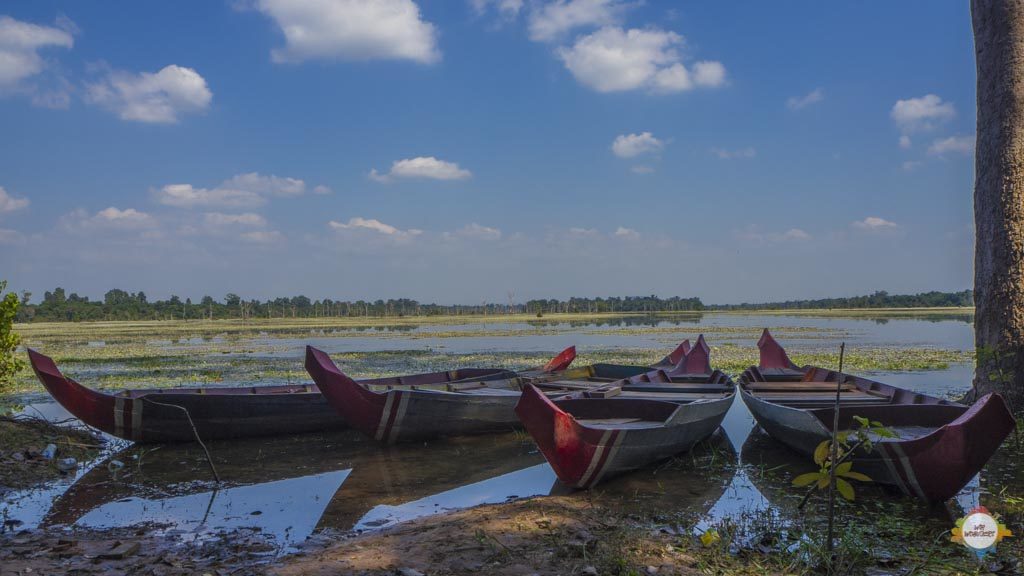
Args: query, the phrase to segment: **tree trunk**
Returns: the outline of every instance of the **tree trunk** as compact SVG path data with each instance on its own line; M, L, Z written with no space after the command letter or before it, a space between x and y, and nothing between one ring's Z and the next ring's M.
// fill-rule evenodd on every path
M975 329L978 358L974 385L976 393L1001 392L1016 412L1024 409L1024 3L1016 0L972 0L971 5L977 64L977 112L975 205L976 235L975 273Z

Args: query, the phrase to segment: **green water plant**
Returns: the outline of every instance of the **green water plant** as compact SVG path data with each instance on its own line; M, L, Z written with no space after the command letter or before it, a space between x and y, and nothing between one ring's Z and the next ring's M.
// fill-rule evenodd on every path
M871 478L864 474L853 470L853 463L851 459L858 450L869 454L873 448L873 442L878 438L895 438L896 434L880 422L857 416L853 416L857 426L852 430L839 431L835 437L835 453L834 468L837 493L849 502L855 500L855 491L850 481L871 482ZM794 487L810 487L800 505L801 509L814 492L828 489L833 468L833 440L829 439L821 442L814 451L813 460L820 470L799 475L792 482Z

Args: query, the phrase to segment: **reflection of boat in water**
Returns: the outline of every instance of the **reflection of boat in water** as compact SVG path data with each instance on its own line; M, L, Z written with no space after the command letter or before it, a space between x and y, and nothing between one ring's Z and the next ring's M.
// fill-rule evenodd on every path
M214 461L226 488L219 490L218 502L227 490L344 472L341 488L324 502L324 513L318 524L347 531L377 505L396 505L541 464L544 459L520 436L509 434L486 437L468 437L405 447L385 448L352 430L332 433L216 443L211 445ZM160 502L209 494L217 487L212 481L199 481L195 478L210 478L202 452L194 445L181 444L148 451L136 445L118 453L83 476L53 503L43 525L71 525L119 501L143 501L134 508L117 508L126 514L159 509ZM111 470L114 459L127 464L124 468ZM259 493L240 491L235 500ZM552 482L547 482L542 493L547 493ZM126 517L127 523L143 522Z
M534 446L520 434L462 437L413 446L383 447L368 439L353 442L354 430L320 436L217 443L211 448L225 487L215 491L214 483L194 481L207 473L200 450L190 445L171 445L149 452L137 446L118 453L114 458L131 464L114 472L104 463L92 470L55 501L43 523L47 525L130 526L151 523L201 535L209 530L255 527L272 533L289 523L294 524L286 544L299 542L299 535L326 528L341 531L377 529L414 518L485 503L499 503L510 499L559 493L561 485ZM663 510L703 509L720 496L727 478L694 464L689 456L610 480L600 486L602 496ZM722 461L733 461L731 443L718 433L707 444ZM141 456L141 466L132 463L134 454ZM278 521L276 514L288 518L289 522Z
M344 470L164 498L132 497L105 503L78 518L74 525L89 528L105 529L143 525L159 526L160 532L173 532L186 539L201 539L206 536L242 528L256 529L265 536L272 536L281 549L302 542L313 533L326 507L349 474L348 470Z

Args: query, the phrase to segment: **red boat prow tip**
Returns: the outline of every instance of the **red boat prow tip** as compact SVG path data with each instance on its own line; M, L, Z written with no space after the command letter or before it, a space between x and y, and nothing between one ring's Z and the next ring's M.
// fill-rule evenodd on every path
M674 364L672 369L667 372L671 376L689 375L700 374L710 374L712 371L710 360L710 350L702 334L699 335L695 345L691 348Z
M773 337L767 328L765 328L757 344L760 352L759 368L772 368L795 369L799 368L789 358L785 350Z
M576 348L574 345L568 347L553 358L544 366L542 370L547 373L562 371L568 368L576 358Z
M115 398L109 395L98 393L79 384L62 373L51 358L29 348L27 352L32 367L37 377L51 396L70 412L87 425L113 435L122 437L126 431L115 426ZM128 402L129 409L122 406L122 410L130 410L134 402ZM129 417L129 428L131 422Z
M537 388L531 384L526 386L515 408L516 414L527 430L536 441L541 451L560 479L568 485L576 485L586 471L591 455L587 453L587 447L580 435L581 430L573 417L560 409Z
M353 380L341 371L326 353L311 346L306 346L306 354L305 367L317 386L328 402L351 426L370 436L377 436L380 423L385 409L386 399L384 395L374 393Z
M659 363L659 365L665 365L674 366L678 365L683 358L691 351L691 345L689 339L684 339L674 350Z

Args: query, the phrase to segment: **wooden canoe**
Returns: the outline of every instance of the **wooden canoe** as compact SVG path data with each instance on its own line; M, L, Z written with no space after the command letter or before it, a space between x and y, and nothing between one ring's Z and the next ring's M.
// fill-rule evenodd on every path
M277 386L181 388L171 389L133 389L110 394L88 388L62 374L52 359L34 350L28 350L30 362L38 378L53 398L85 424L122 439L146 443L195 441L189 416L202 440L294 434L344 428L346 423L328 403L315 384ZM366 381L381 386L441 385L448 382L472 378L481 381L515 377L516 373L501 369L463 369ZM565 368L575 356L575 350L571 347L551 361L549 367Z
M595 389L582 388L573 398L549 399L534 386L528 386L516 408L516 413L562 482L574 488L589 488L609 476L633 470L689 449L718 429L735 396L735 386L727 375L711 368L710 350L701 334L692 349L686 342L674 351L674 365L670 368L660 368L626 376L614 365L599 365L566 371L562 378L547 385L569 384L565 378L577 372L585 383L600 385ZM608 378L616 376L620 379L608 382Z
M766 329L758 343L760 362L743 373L740 381L741 397L761 427L776 440L805 455L811 455L819 443L830 438L837 385L841 386L839 419L841 429L851 429L854 416L866 417L890 428L900 437L875 441L872 453L856 455L853 469L869 475L874 481L895 486L905 494L929 502L943 502L955 496L981 469L1003 441L1014 430L1015 422L1003 398L997 394L986 395L969 406L843 373L841 384L835 371L812 366L797 367Z
M584 388L594 388L605 383L649 371L651 367L606 365L608 374L615 373L615 378L605 378L603 383L582 383L577 379L563 383L563 375L588 373L593 367L573 371L568 369L575 352L574 347L561 354L542 368L512 374L511 378L494 378L484 381L472 377L450 382L441 389L416 386L404 389L374 390L375 381L355 381L343 373L325 352L307 346L306 368L328 401L351 426L384 443L393 444L401 442L427 440L435 437L508 431L522 427L513 409L526 383L533 383L554 394L562 395Z

